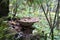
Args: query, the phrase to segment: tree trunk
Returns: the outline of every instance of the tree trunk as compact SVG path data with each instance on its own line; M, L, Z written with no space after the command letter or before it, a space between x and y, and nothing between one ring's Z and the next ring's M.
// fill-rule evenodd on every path
M0 18L8 15L9 9L9 0L0 0Z

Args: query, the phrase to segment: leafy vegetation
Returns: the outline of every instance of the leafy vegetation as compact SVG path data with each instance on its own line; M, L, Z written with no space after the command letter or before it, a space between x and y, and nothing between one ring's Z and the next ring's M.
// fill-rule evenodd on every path
M33 34L40 34L40 35L43 35L42 31L44 31L44 35L46 35L47 34L47 40L53 40L51 37L51 34L50 34L51 33L51 26L53 29L54 32L53 32L54 40L60 40L60 29L59 30L57 30L57 26L58 24L57 24L57 19L58 17L56 17L55 22L56 24L53 24L54 23L55 12L57 15L58 16L59 14L58 14L59 12L58 12L59 11L57 7L58 1L55 0L33 0L33 1L27 1L27 0L9 0L10 1L10 4L9 4L9 10L10 11L8 17L11 17L11 20L14 16L15 18L22 18L22 17L39 17L39 22L35 23L33 26L36 28L35 30L33 31ZM7 40L13 40L13 34L6 34L7 32L5 32L8 29L8 25L7 22L4 21L4 19L2 19L0 20L0 31L1 33L0 33L0 38L1 40L4 40L3 38L6 37L7 38ZM41 40L43 40L42 37ZM58 10L57 12L56 10ZM54 25L54 26L51 25ZM46 13L44 14L44 13ZM47 18L46 17L47 16ZM51 23L49 24L49 23ZM50 24L52 24L50 25ZM10 37L12 37L10 38ZM48 19L47 18L48 18ZM46 20L47 19L47 20ZM56 26L56 27L55 27ZM54 27L54 28L53 27Z

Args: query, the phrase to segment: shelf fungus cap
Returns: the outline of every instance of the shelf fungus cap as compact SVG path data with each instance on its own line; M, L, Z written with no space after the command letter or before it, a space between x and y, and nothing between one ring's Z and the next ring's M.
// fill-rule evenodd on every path
M38 19L40 18L32 17L25 17L19 20L19 21L21 25L28 26L32 25L40 20Z

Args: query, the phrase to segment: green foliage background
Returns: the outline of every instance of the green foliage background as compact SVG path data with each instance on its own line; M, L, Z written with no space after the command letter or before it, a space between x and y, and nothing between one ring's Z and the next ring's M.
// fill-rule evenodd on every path
M10 11L8 17L11 17L12 18L15 12L15 11L17 8L17 13L15 17L19 18L24 17L39 17L39 22L38 22L33 25L36 29L34 30L34 34L38 34L42 35L42 31L44 31L44 34L47 34L48 38L48 40L51 40L51 38L49 34L50 34L50 29L47 21L46 20L45 16L42 10L40 5L43 4L45 10L46 6L46 3L49 3L50 6L48 7L52 9L53 7L54 9L56 4L57 6L57 3L55 4L54 0L34 0L32 4L31 3L26 1L27 0L8 0L10 1L9 8L10 8L9 11ZM2 22L0 25L0 30L1 34L0 32L0 38L4 37L4 36L8 38L9 40L10 34L5 34L5 30L9 27L5 24L7 24L5 21L5 23L1 21L0 22ZM54 32L55 37L54 35L55 39L54 37L55 40L60 40L60 31L58 29L57 31L55 27ZM52 11L53 12L50 11L48 12L51 12L52 20L53 18L55 14L56 13ZM18 7L16 8L16 7L16 3ZM48 16L49 16L49 15L48 14ZM58 35L59 35L59 36L58 37ZM4 40L4 39L3 38L3 40Z

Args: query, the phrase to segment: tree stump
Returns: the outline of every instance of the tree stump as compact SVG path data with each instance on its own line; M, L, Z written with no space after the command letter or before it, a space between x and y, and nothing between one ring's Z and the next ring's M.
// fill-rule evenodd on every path
M25 17L23 18L22 19L9 22L12 26L17 32L16 36L15 34L15 39L24 40L39 40L40 37L38 36L33 35L32 32L35 28L34 29L32 25L40 20L37 18ZM19 25L17 25L18 22ZM19 30L20 30L20 31L19 32Z

